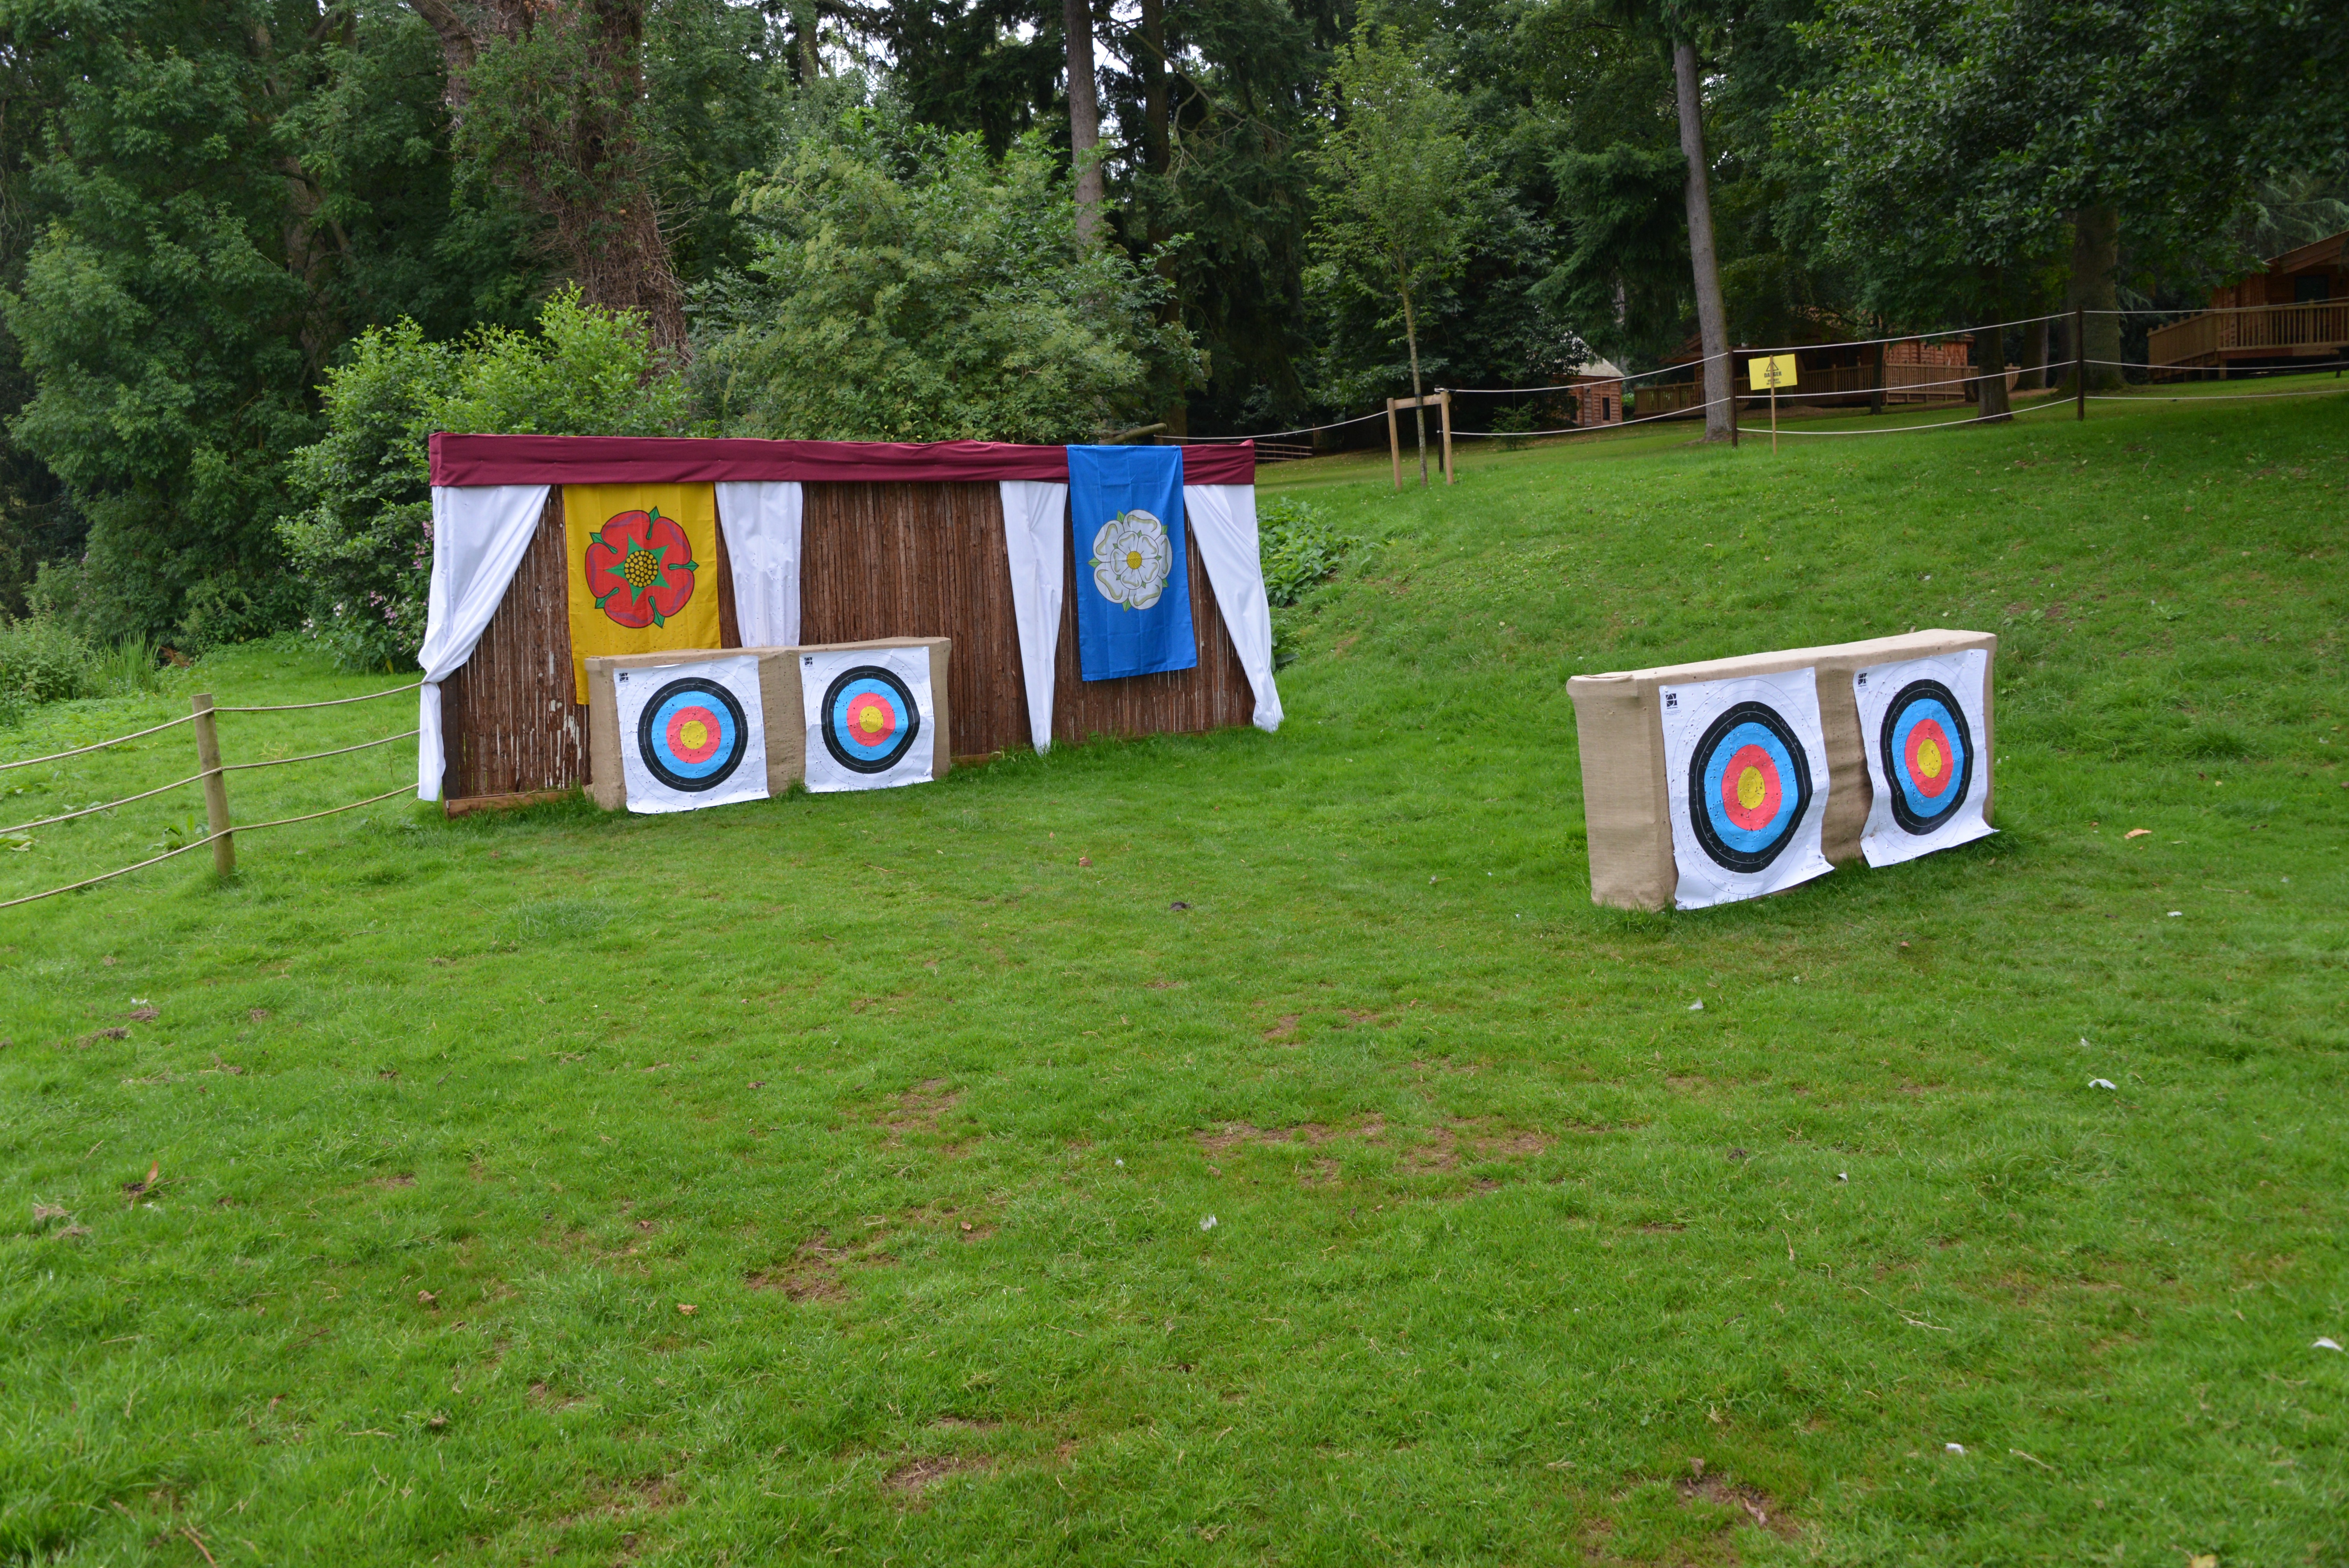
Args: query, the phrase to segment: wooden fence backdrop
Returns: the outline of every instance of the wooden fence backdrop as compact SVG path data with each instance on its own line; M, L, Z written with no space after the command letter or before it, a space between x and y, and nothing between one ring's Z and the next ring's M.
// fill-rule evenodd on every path
M903 636L950 637L949 696L954 755L969 759L1030 745L999 492L995 482L809 482L802 489L802 641L807 645ZM574 702L561 490L557 485L513 581L471 660L443 684L444 799L450 802L566 789L589 781L586 709ZM1194 542L1186 553L1198 665L1191 671L1088 683L1080 678L1075 616L1079 563L1071 549L1065 573L1052 728L1057 745L1080 743L1091 737L1204 731L1249 723L1255 701ZM723 647L740 646L722 529L717 564Z

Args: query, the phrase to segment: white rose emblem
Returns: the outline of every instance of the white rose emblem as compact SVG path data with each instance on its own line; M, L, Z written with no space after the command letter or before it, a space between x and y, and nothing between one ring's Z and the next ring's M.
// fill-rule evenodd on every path
M1155 604L1161 597L1173 563L1173 552L1166 529L1157 518L1143 510L1120 512L1097 532L1090 562L1098 591L1111 602L1133 610L1145 610Z

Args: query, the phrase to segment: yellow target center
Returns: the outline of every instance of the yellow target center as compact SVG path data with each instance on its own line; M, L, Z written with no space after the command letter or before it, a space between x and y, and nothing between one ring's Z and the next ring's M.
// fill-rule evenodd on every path
M1926 779L1938 779L1943 771L1943 756L1939 747L1930 740L1920 743L1918 753L1918 765Z
M688 751L698 751L704 748L708 740L708 728L700 720L688 720L679 727L679 739Z
M1766 793L1766 784L1758 768L1748 767L1740 773L1736 788L1737 798L1742 807L1749 811L1758 809L1764 802Z
M869 737L877 735L885 726L885 716L877 707L867 707L856 717L855 725Z
M1143 556L1139 551L1128 551L1124 561L1130 571L1140 571L1143 563Z

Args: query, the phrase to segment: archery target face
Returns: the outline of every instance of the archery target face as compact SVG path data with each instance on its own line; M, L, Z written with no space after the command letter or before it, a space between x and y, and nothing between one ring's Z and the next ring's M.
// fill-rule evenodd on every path
M1688 910L1754 897L1798 884L1832 870L1820 851L1828 779L1814 671L1804 670L1659 688L1658 698L1663 731L1677 880L1675 905Z
M1981 745L1987 733L1986 711L1988 653L1973 648L1951 655L1875 665L1854 673L1854 690L1872 791L1868 819L1862 835L1862 853L1870 866L1893 864L1992 833L1985 817L1992 766Z
M673 811L768 797L766 748L755 656L741 656L667 665L625 668L613 673L627 807L637 812Z
M928 781L932 778L936 734L926 648L859 648L801 655L801 675L808 725L806 787L812 792L885 788Z

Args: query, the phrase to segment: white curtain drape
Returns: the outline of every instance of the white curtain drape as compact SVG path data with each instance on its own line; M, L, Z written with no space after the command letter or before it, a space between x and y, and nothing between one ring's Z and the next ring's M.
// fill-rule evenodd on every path
M715 485L717 509L727 545L740 643L745 647L795 646L800 642L802 488L798 481L719 482Z
M1257 699L1252 720L1263 731L1277 731L1284 716L1273 676L1271 628L1260 554L1254 486L1185 486L1184 511L1196 542L1225 623Z
M445 761L441 722L440 683L467 662L502 601L546 508L549 485L435 488L430 492L433 525L433 551L425 638L418 655L424 682L419 690L419 799L429 801L440 797Z
M1008 480L999 481L1017 631L1034 748L1040 754L1050 749L1057 637L1062 615L1068 486L1065 482Z

